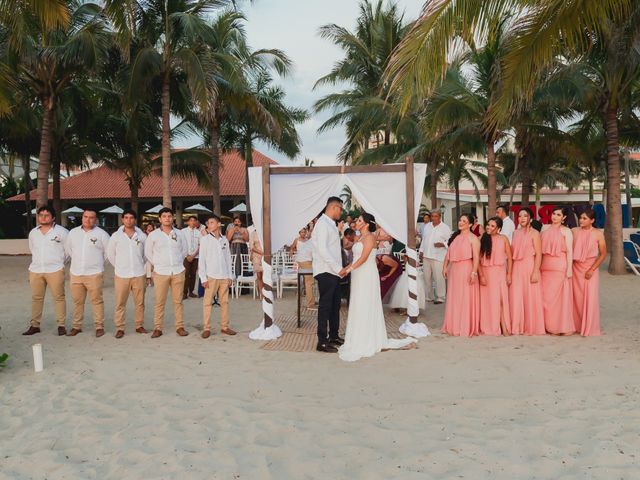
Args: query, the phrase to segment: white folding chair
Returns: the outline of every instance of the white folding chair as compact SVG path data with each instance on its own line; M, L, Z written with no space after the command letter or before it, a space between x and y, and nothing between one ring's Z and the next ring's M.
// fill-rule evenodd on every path
M240 254L241 266L241 273L236 279L234 287L235 291L235 298L239 298L241 288L245 286L250 286L252 289L252 293L254 300L256 297L257 276L253 270L249 254Z
M298 286L297 264L293 260L289 254L285 256L281 256L280 261L280 267L281 271L278 275L278 280L277 284L278 292L278 298L282 298L284 288L295 289L297 290Z

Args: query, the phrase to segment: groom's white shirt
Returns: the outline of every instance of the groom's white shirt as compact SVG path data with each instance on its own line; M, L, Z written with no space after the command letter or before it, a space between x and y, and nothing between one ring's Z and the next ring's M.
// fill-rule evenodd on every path
M314 228L312 233L313 261L313 275L316 276L323 273L328 273L338 276L342 268L341 240L338 229L334 221L324 213L319 219Z

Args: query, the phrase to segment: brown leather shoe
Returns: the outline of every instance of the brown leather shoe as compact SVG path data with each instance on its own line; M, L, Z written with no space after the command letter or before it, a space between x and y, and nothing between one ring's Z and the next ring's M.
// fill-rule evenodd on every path
M65 327L63 326L59 326L57 331L59 336L63 336L66 335L67 332Z
M105 333L104 329L100 328L98 330L97 328L95 334L96 338L98 338L102 337Z
M187 336L189 334L185 329L181 327L182 328L177 329L176 331L177 335L182 336Z
M192 292L187 295L191 298L198 298L198 294L197 296L196 294Z
M151 338L156 338L162 336L162 334L163 334L161 330L156 330L158 329L154 330L151 336Z
M122 330L118 330L115 335L115 338L118 339L122 338L124 336L125 332Z
M145 334L149 332L143 327L137 327L135 331L140 334Z
M236 335L238 333L233 330L229 328L226 328L221 330L221 333L232 336Z
M22 333L22 335L33 335L41 332L41 328L37 327L30 326L28 330Z
M66 334L68 335L66 336L75 336L83 331L80 329L72 328L70 332Z
M183 299L184 300L188 298L188 295L187 294L183 294L182 300Z
M209 330L204 330L201 335L203 339L204 338L205 339L210 337L211 333Z

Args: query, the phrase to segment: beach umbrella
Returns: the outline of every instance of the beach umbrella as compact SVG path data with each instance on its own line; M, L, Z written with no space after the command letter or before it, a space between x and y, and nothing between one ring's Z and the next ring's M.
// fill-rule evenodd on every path
M100 213L113 214L121 214L125 211L122 208L116 205L111 206L100 211Z
M31 214L34 215L37 213L37 209L35 208L34 207L31 211ZM21 215L25 216L27 215L27 214L26 212Z
M163 208L164 208L162 204L159 204L145 211L147 212L144 213L148 213L157 214Z
M231 212L235 213L240 212L245 213L247 210L245 203L241 203L237 205L230 210L228 211Z
M211 213L212 211L206 207L198 203L184 209L186 211Z
M61 212L61 213L66 214L80 214L84 212L84 210L76 206L73 206Z

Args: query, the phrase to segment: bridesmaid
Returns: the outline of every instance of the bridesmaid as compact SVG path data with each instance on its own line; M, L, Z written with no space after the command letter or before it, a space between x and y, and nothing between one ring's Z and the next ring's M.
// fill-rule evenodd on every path
M479 272L480 286L480 333L484 335L509 335L510 316L509 307L509 287L512 276L512 256L510 244L508 238L499 234L502 227L502 220L498 217L493 217L487 222L485 232L480 239L480 268Z
M579 227L573 229L573 308L576 331L585 336L595 336L600 335L600 316L598 295L599 291L599 267L606 257L606 247L604 234L593 226L595 219L595 212L590 209L581 214L579 220Z
M570 335L575 333L575 324L573 316L572 272L573 254L573 236L571 230L564 225L568 214L568 208L557 207L552 211L551 220L551 225L542 232L541 237L542 254L541 277L545 325L546 332L557 335Z
M546 333L545 328L542 292L540 281L540 267L542 259L540 233L531 226L532 214L530 208L522 208L518 215L519 228L514 232L512 241L513 261L512 283L509 292L509 298L511 327L510 332L516 335L520 334L531 335L542 335Z
M450 237L448 250L443 265L443 275L447 282L447 293L444 322L441 330L449 335L470 337L479 333L479 286L478 277L480 242L470 229L472 222L470 216L465 214L461 216L458 222L458 230Z

